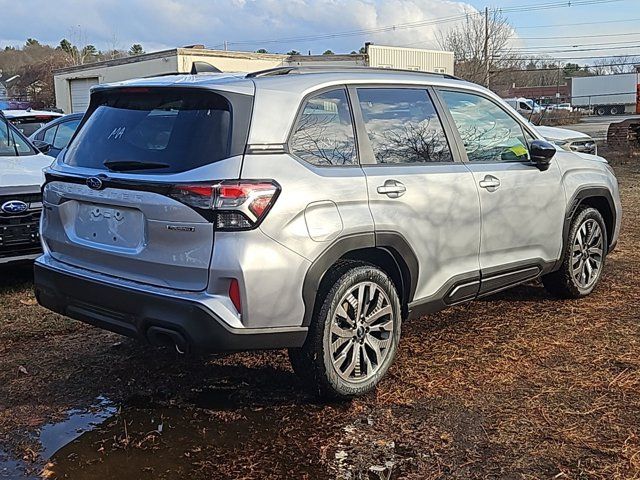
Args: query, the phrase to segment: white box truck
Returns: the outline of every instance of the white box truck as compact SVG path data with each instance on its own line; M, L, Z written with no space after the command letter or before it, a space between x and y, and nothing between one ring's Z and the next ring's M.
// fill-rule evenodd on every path
M574 77L571 81L571 103L573 107L587 109L598 115L613 115L636 112L637 91L640 78L640 74L636 73L605 75L586 77Z

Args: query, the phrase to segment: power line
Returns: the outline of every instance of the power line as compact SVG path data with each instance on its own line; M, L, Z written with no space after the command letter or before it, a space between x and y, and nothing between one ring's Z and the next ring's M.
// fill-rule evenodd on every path
M540 61L561 62L566 61L589 60L603 60L619 58L625 59L628 58L636 58L631 55L612 55L610 56L586 56L564 57L554 57L542 58L538 56L510 57L505 58L509 60L532 61ZM636 64L640 64L640 60L632 63Z
M566 49L554 50L534 49L534 51L529 50L525 49L516 49L512 50L513 52L530 53L534 54L537 53L541 54L560 53L585 52L586 51L601 51L612 50L629 49L640 48L640 44L636 43L635 45L622 46L608 47L586 48Z
M508 72L514 73L523 72L537 72L539 71L554 72L563 68L564 67L552 66L548 68L527 68L523 69L515 68L510 68L494 70L491 70L491 74ZM588 65L580 68L607 67L612 67L636 65L638 64L635 62L622 62L618 63L605 64L593 65ZM634 72L628 72L631 73L636 73Z
M529 45L521 47L517 47L515 48L526 49L549 48L568 48L587 47L619 45L635 43L637 44L640 40L635 39L633 40L611 41L601 41L594 43L570 43L566 44L544 45Z
M301 41L310 41L321 40L371 34L377 33L423 27L460 20L473 16L481 15L475 11L474 13L463 14L454 16L437 18L436 19L392 25L368 29L312 35L308 35L295 37L284 37L276 39L250 40L235 41L227 42L230 45L265 44L281 43Z
M599 25L606 24L636 22L640 22L640 18L635 18L631 19L627 19L603 21L570 23L564 24L553 24L526 26L513 26L512 28L516 30L534 28L554 28L572 26ZM525 40L532 39L537 39L541 40L550 39L575 38L592 38L612 36L635 35L640 35L640 33L635 33L610 34L599 34L579 36L557 36L535 37L520 37L516 35L512 35L511 38L516 38ZM413 46L432 42L432 39L426 39L403 45L406 46Z
M523 5L501 8L497 9L497 11L504 13L522 12L523 11L528 12L533 9L538 10L542 10L559 8L577 6L594 5L612 3L628 0L570 0L568 1L563 1L549 2L545 4Z
M510 51L537 51L542 53L546 52L551 53L585 51L593 50L594 51L605 50L619 48L636 48L640 47L639 43L640 39L635 40L614 42L605 42L576 44L552 45L537 45L533 46L529 45L521 47L515 47ZM585 48L581 49L577 47L598 47L596 48ZM618 46L614 48L608 48L608 46L614 46ZM551 50L544 50L546 49L553 49ZM639 33L634 35L640 35Z
M521 37L515 35L511 37L516 37L521 40L543 40L562 39L585 38L610 37L640 35L640 32L629 32L627 33L605 34L579 35L571 36L556 36L534 37Z
M613 20L604 21L582 22L575 23L557 24L531 25L523 26L514 26L513 29L549 28L553 28L571 26L597 25L603 24L620 23L636 22L640 21L640 18L635 18L631 19L627 19Z
M226 45L248 45L269 44L286 43L304 41L314 41L374 34L407 29L418 28L465 19L470 17L483 15L479 12L465 12L467 13L448 17L444 17L428 20L391 25L368 29L364 29L349 31L291 37L284 37L276 39L248 40L228 41ZM557 1L534 4L519 5L498 9L493 9L491 13L513 13L522 11L546 10L551 9L600 4L605 4L629 0L564 0L562 1Z
M564 56L575 53L580 54L583 52L595 52L590 55L595 55L599 52L604 52L601 56L608 56L606 52L610 51L639 49L640 45L635 45L608 47L587 48L571 49L567 49L545 50L541 49L527 50L522 50L514 49L509 51L505 51L499 55L519 54L526 55L538 56L558 54ZM628 52L628 56L634 54L634 52Z

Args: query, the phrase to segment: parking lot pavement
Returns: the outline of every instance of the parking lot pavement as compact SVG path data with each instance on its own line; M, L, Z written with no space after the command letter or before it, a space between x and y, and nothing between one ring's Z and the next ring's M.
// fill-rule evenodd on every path
M615 116L604 116L600 117L596 116L588 116L582 117L581 122L577 124L565 125L561 126L561 128L565 128L587 134L597 140L605 140L607 136L607 132L610 124L614 122L620 122L625 120L634 118L640 120L640 115L619 115Z
M608 258L602 284L586 299L567 301L552 299L539 284L530 284L404 324L397 360L375 393L348 403L323 403L303 392L282 351L190 358L168 350L156 350L41 309L33 298L31 270L27 268L0 271L0 479L144 480L149 479L416 479L553 478L640 479L640 249L640 164L626 160L613 164L620 181L624 213L620 243Z

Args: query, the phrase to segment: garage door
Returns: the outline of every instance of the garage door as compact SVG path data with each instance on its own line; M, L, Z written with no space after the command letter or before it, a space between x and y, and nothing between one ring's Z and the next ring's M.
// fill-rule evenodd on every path
M98 78L92 77L90 78L74 79L70 81L71 105L73 113L78 112L85 112L89 106L90 92L90 87L94 85L98 84Z

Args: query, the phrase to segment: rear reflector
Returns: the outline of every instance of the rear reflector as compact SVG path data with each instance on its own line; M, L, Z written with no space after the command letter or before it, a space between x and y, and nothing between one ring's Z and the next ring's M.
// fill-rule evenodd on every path
M237 279L231 279L229 290L229 296L238 313L242 314L242 307L240 293L239 283Z

